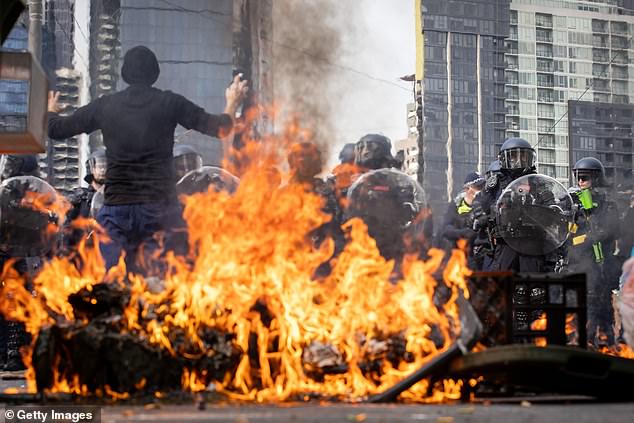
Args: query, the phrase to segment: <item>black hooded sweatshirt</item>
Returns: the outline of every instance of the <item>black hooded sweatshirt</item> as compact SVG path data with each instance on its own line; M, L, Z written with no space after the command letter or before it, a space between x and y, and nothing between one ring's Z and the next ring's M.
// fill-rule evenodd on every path
M54 114L49 115L48 136L53 139L64 139L82 133L89 133L101 129L106 150L107 166L105 188L105 205L138 204L171 201L176 199L174 177L173 152L175 127L179 124L188 129L193 129L210 136L218 136L231 130L232 118L226 114L216 115L210 114L181 95L151 87L159 76L159 65L154 53L146 47L136 46L126 53L121 73L123 80L130 86L120 92L103 96L65 117Z

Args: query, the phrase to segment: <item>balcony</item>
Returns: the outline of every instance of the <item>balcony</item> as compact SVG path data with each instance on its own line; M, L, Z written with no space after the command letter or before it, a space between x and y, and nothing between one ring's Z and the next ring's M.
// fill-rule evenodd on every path
M612 48L615 49L629 49L630 47L629 39L624 37L620 37L614 36L612 38Z
M610 92L610 85L608 80L596 78L592 80L592 84L591 88L596 91Z
M612 78L615 79L629 79L628 71L628 67L622 67L612 65ZM602 77L606 77L606 74L603 74Z
M593 61L596 62L604 62L606 63L610 61L608 51L603 49L593 49Z
M519 108L516 106L507 106L505 110L506 114L509 115L519 115Z
M552 63L543 63L537 62L537 64L536 68L537 72L543 72L550 73L554 72L554 67Z
M554 133L554 128L553 126L549 126L543 125L537 127L538 133L545 133L547 134Z
M592 21L592 32L604 33L608 33L609 32L608 27L608 22L606 21L594 19Z
M554 149L555 147L555 140L554 135L543 135L541 138L540 145L540 149L543 148Z
M607 65L593 64L593 73L592 71L593 76L597 77L601 77L605 78L608 74L608 70L609 70Z
M603 40L595 40L597 39L593 40L592 46L595 48L608 48L608 43L607 39Z
M544 43L548 43L552 44L553 41L552 34L537 34L536 39L537 42Z
M613 63L625 65L630 64L628 52L626 51L621 51L617 53L619 54L615 54L613 58Z
M540 78L541 75L538 75L537 82L537 86L540 87L553 88L554 86L554 80L551 78Z
M545 46L538 46L538 48L536 50L536 56L539 57L551 58L553 57L553 53L552 48L539 48L542 47L547 47Z
M611 30L612 34L620 34L627 35L628 33L628 24L624 22L616 22L612 21L611 24Z
M537 27L548 28L552 28L553 24L551 15L548 15L536 14L535 19L536 17L536 25Z

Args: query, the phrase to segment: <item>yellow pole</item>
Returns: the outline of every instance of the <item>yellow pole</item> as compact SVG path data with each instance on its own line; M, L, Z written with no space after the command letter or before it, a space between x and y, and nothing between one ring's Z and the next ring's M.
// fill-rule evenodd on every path
M415 5L415 9L416 53L416 70L415 74L416 80L422 81L424 76L424 42L423 31L422 8L422 0L414 0Z

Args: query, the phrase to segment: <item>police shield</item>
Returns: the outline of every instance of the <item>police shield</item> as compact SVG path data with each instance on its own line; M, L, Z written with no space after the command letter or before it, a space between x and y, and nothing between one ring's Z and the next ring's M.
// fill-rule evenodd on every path
M348 191L348 205L346 213L346 219L358 217L368 226L368 232L375 240L384 257L395 257L402 247L403 236L405 232L412 224L426 206L424 191L420 184L405 173L392 169L380 169L365 173L358 178Z
M189 195L197 193L207 192L210 188L217 192L223 191L232 194L237 190L240 180L235 176L226 170L213 166L203 166L202 168L193 170L184 175L177 183L176 188L178 195Z
M59 234L58 227L60 217L56 215L55 210L59 210L58 203L63 198L57 195L55 189L42 179L32 176L18 176L5 179L0 186L0 251L12 257L34 257L44 255L50 251L56 243Z
M90 210L90 216L95 219L96 219L99 212L103 206L104 204L104 198L105 198L103 190L97 190L94 194L91 201Z
M569 228L573 220L573 202L565 187L553 178L543 175L536 174L523 176L510 183L500 196L496 204L496 219L498 233L509 246L519 253L527 255L544 255L552 252L563 245L569 234Z

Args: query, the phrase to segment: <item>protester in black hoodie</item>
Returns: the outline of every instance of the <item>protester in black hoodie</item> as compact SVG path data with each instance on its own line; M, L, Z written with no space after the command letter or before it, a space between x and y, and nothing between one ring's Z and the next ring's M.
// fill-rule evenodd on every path
M137 254L142 246L145 258L153 256L160 244L154 235L164 233L164 248L180 254L186 253L187 243L181 209L176 197L173 158L174 132L177 124L211 136L223 136L229 133L233 125L232 117L246 93L246 81L240 81L240 76L236 76L232 84L226 91L227 104L223 115L210 114L181 95L152 87L159 75L159 64L153 52L145 46L137 46L126 52L121 72L122 78L129 86L120 92L100 97L66 117L58 116L57 94L49 97L49 138L63 139L82 133L88 133L101 129L106 150L107 164L104 205L96 219L106 230L112 242L101 245L107 269L117 264L121 252L125 252L128 271L140 271L137 265Z

